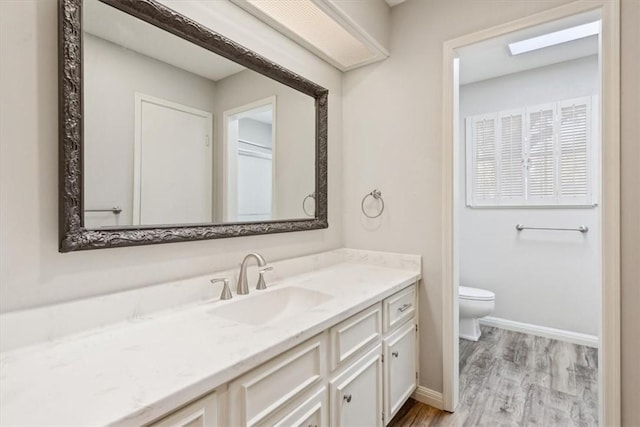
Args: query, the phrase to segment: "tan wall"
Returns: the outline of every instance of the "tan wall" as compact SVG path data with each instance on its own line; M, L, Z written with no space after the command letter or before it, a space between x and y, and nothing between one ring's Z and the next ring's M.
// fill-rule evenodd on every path
M169 2L171 6L272 59L329 89L329 229L261 236L92 251L58 254L57 217L58 136L57 23L58 2L51 0L0 1L0 85L1 89L0 104L0 308L2 312L124 290L235 267L247 252L259 251L268 261L342 247L341 202L342 74L337 70L229 2Z
M622 0L621 5L621 114L622 204L621 208L622 220L622 282L621 286L622 360L621 374L622 378L622 425L631 427L640 426L640 310L638 306L640 302L640 0Z

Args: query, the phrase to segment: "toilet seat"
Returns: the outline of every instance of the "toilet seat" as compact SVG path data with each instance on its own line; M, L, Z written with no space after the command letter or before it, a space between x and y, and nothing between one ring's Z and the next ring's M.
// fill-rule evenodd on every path
M460 299L476 301L491 301L495 300L495 295L493 292L483 289L474 288L470 287L460 286L459 287L458 291Z

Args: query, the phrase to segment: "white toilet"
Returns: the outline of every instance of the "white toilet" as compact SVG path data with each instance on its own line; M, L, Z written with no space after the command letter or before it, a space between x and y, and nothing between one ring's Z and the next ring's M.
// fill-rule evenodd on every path
M479 319L488 315L494 310L495 304L495 294L487 290L463 286L459 286L459 337L477 342L481 334Z

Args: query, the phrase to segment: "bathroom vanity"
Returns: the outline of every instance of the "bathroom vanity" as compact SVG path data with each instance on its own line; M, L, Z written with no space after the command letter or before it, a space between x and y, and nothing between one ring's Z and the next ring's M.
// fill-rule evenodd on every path
M341 249L330 252L271 263L274 269L267 278L267 289L259 292L250 278L250 293L224 301L217 299L222 286L208 283L212 277L228 276L235 290L235 270L53 307L2 315L2 333L6 340L0 360L2 373L0 424L79 425L236 426L291 425L312 426L386 425L417 386L417 284L420 278L420 256ZM22 336L10 336L17 323L30 326ZM85 326L67 326L85 317Z

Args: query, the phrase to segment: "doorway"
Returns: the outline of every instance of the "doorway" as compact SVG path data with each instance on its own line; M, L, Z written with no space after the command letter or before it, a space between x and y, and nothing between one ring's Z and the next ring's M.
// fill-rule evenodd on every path
M597 65L599 70L599 96L589 100L601 113L596 121L597 133L603 142L602 155L594 162L599 166L594 183L601 191L595 238L600 242L598 249L598 308L596 329L599 334L598 365L598 420L601 425L619 425L619 321L617 312L619 293L619 226L618 222L619 204L619 134L619 124L617 114L619 91L617 70L619 66L618 39L615 25L619 11L616 2L589 3L577 2L507 24L446 42L444 48L445 63L443 104L445 113L443 169L443 250L443 312L444 409L454 412L460 395L459 360L459 298L457 285L461 283L460 268L461 255L460 234L464 229L461 225L461 207L471 203L480 204L496 196L490 191L497 183L490 180L499 172L481 161L475 163L475 173L487 175L474 182L481 197L471 200L466 199L467 182L462 182L457 171L468 168L464 161L467 153L461 150L460 138L463 134L459 114L460 61L455 55L464 48L520 31L587 13L600 13L602 25ZM533 202L538 190L545 192L547 187L533 185L540 176L526 176L529 172L522 168L524 194L512 195ZM534 146L528 145L525 157L514 157L512 172L519 171L516 161L526 163L541 160L533 158L534 151ZM534 120L532 113L536 105L522 105L523 131ZM553 107L556 111L567 106L563 102L571 99L557 99ZM497 109L491 112L496 119L507 116L506 110ZM539 133L526 135L525 146L541 135ZM558 178L558 169L550 168L561 160L549 160L547 171L554 170ZM482 131L482 124L490 124L491 120L480 123L481 117L477 117L476 128ZM509 224L515 236L526 230L516 230L516 224ZM538 164L536 172L546 169ZM500 133L501 127L497 126L493 130ZM577 224L575 234L581 233ZM526 229L529 224L519 224ZM558 135L550 137L554 142ZM571 228L565 225L556 228ZM475 153L482 154L480 148ZM483 195L482 190L489 191Z
M226 183L225 187L225 205L224 220L238 222L267 221L276 218L275 188L276 166L276 97L271 97L224 112L225 146L224 167Z
M133 202L133 225L207 223L212 221L212 113L142 93L135 93L134 175Z

